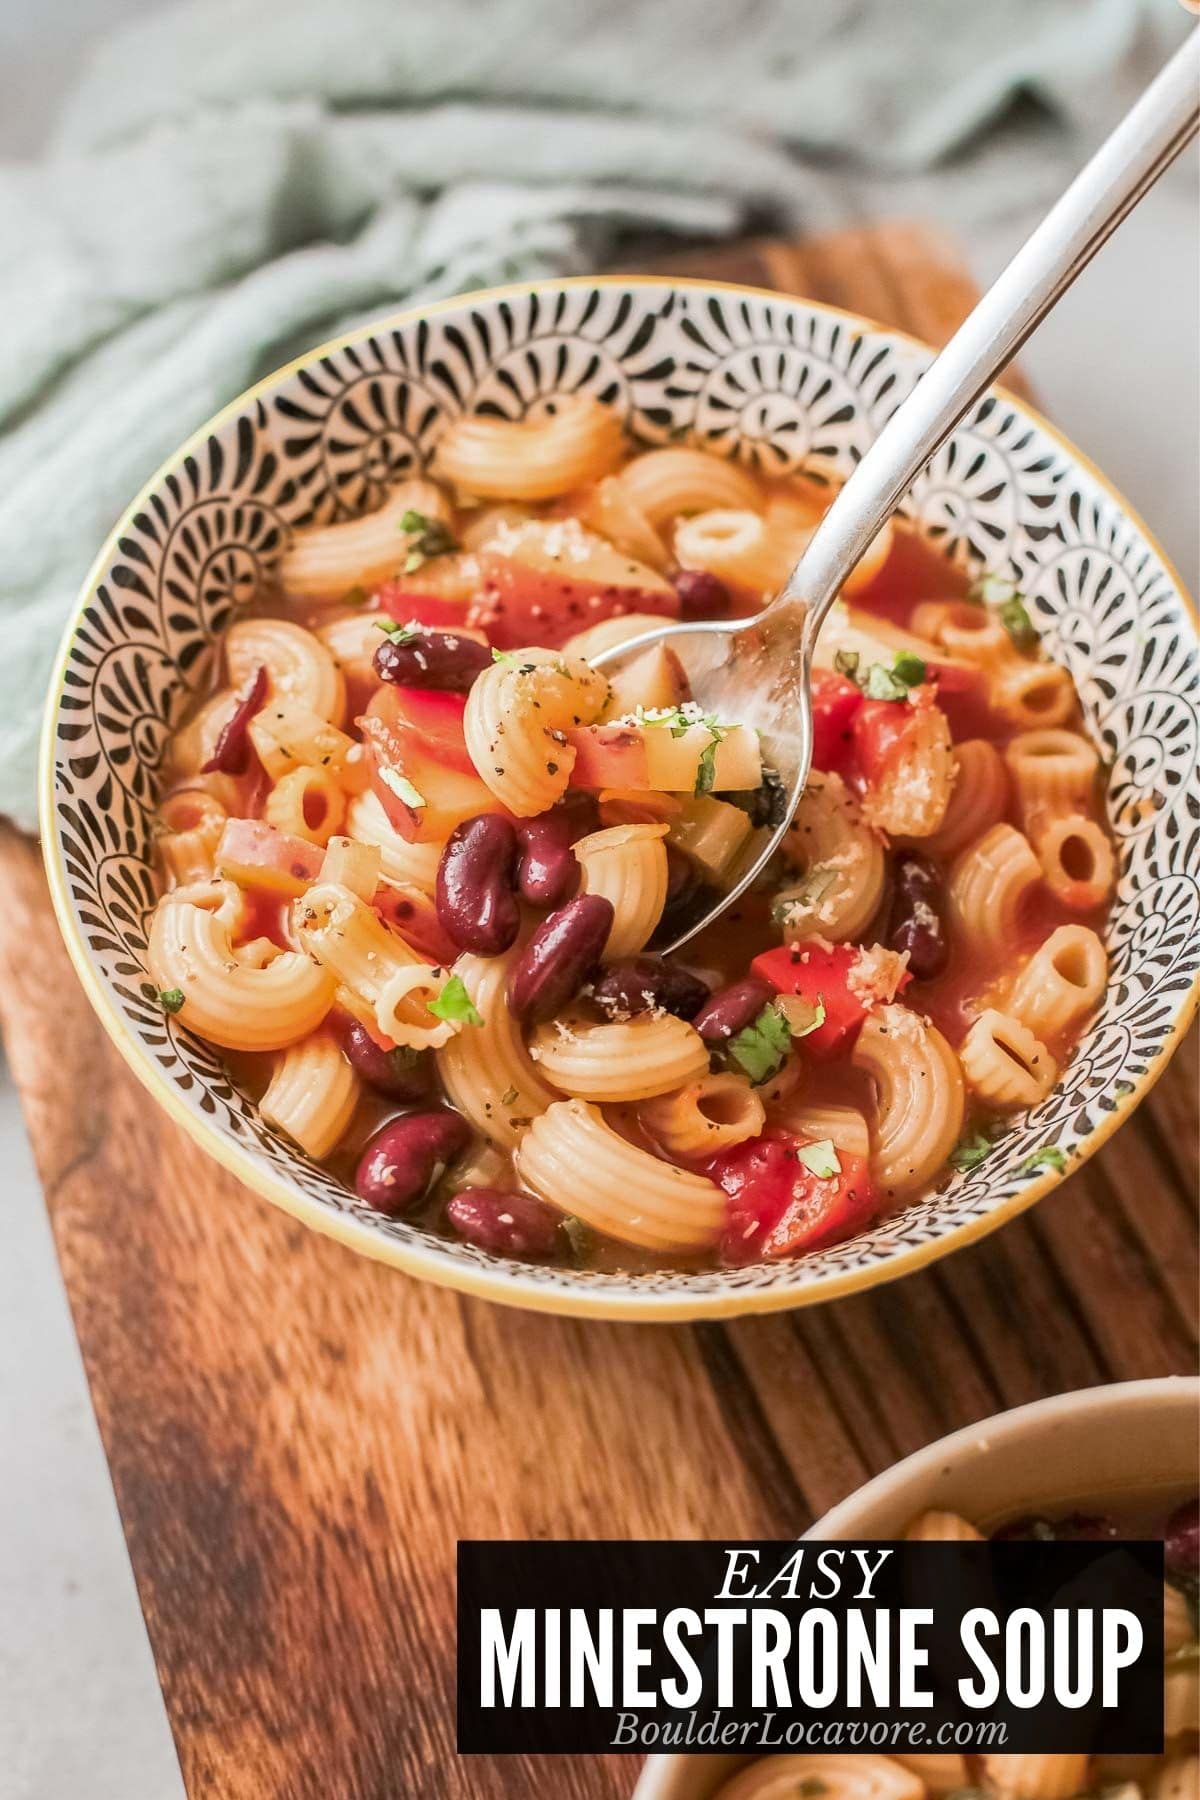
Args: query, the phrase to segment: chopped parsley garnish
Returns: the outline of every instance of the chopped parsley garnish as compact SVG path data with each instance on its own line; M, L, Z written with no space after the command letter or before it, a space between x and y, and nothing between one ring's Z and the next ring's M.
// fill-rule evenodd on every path
M1017 648L1030 649L1038 646L1039 636L1023 600L1019 595L1015 595L998 609L998 617Z
M927 679L927 667L922 658L907 650L897 651L890 669L882 663L874 662L863 668L860 653L853 650L840 650L834 656L834 668L837 673L854 682L869 700L900 701L907 699L911 689L922 684Z
M427 1003L427 1010L435 1016L444 1020L482 1026L483 1018L474 1004L461 977L453 974L435 998Z
M403 624L390 619L376 619L373 624L388 637L391 642L401 645L414 641L420 634L421 628L414 622Z
M840 1174L842 1170L836 1147L831 1139L827 1139L799 1146L796 1151L797 1160L819 1178L825 1179Z
M345 592L343 599L343 604L356 607L364 605L369 597L367 590L361 585L355 585Z
M800 1784L799 1793L803 1800L816 1800L827 1792L827 1786L825 1782L816 1777L807 1777Z
M500 664L511 661L514 653L510 651L505 651L492 647L491 652L492 662Z
M568 1241L572 1253L577 1262L584 1263L589 1253L590 1245L590 1232L580 1219L572 1215L565 1215L561 1221L561 1228Z
M880 663L872 663L858 682L867 698L885 701L903 701L909 697L910 690L926 681L926 663L912 652L899 651L890 670Z
M427 801L414 784L393 767L385 765L378 770L379 778L402 803L415 811L426 807Z
M700 796L710 792L714 785L716 773L715 757L719 739L715 735L710 742L701 753L698 763L693 794Z
M1045 1168L1051 1168L1060 1173L1066 1172L1067 1160L1063 1151L1056 1146L1048 1145L1040 1148L1031 1154L1020 1166L1022 1173L1033 1173Z
M518 1091L516 1087L510 1086L501 1097L501 1105L507 1107L515 1103L518 1097Z
M966 1172L976 1167L987 1158L993 1147L991 1140L981 1132L962 1138L951 1152L948 1159L951 1166L961 1172Z
M756 1086L775 1074L786 1059L790 1049L792 1034L788 1021L775 1002L769 1002L753 1022L730 1040L726 1046L726 1054Z
M163 1011L169 1014L175 1014L179 1012L185 1003L185 992L179 987L169 989L158 991L158 1001Z
M455 551L460 547L449 528L443 521L431 518L415 509L409 509L402 516L399 529L412 537L403 566L403 574L411 574L431 558Z
M1025 601L1014 582L1009 578L994 573L981 576L968 590L967 598L970 602L993 609L1016 646L1021 649L1032 649L1038 644L1039 635L1028 611Z

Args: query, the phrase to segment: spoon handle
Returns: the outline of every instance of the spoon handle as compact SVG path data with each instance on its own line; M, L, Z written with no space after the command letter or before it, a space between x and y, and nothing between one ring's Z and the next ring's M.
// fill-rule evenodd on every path
M843 581L928 461L1130 210L1188 143L1200 124L1200 32L1191 35L1059 199L898 408L835 498L770 611L804 613L803 643L809 655L822 622Z

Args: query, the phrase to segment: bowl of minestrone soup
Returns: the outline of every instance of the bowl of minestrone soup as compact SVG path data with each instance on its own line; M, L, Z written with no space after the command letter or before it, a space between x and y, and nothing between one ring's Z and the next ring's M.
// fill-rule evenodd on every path
M817 650L814 771L781 853L728 913L669 957L658 952L754 861L779 805L779 784L747 722L706 714L677 655L658 646L601 675L595 658L661 619L751 615L778 589L833 494L930 356L904 336L815 304L695 284L612 278L469 296L350 335L265 381L206 426L150 481L103 548L65 639L50 699L42 775L46 864L68 946L104 1025L166 1110L242 1179L314 1227L420 1276L517 1304L600 1316L685 1317L787 1307L886 1280L989 1231L1044 1193L1100 1144L1155 1080L1193 1008L1198 951L1196 631L1186 598L1152 538L1098 473L1021 402L989 394L949 441L845 584Z
M1164 1753L1160 1756L1107 1758L961 1753L779 1755L768 1757L656 1754L647 1759L633 1800L794 1800L818 1792L834 1800L928 1800L959 1792L985 1800L1090 1800L1119 1791L1123 1800L1195 1800L1200 1780L1200 1653L1195 1612L1200 1546L1197 1487L1200 1464L1200 1381L1162 1377L1070 1393L1021 1407L952 1434L905 1459L861 1488L814 1524L809 1535L818 1539L970 1539L985 1537L1079 1540L1161 1538L1164 1546Z

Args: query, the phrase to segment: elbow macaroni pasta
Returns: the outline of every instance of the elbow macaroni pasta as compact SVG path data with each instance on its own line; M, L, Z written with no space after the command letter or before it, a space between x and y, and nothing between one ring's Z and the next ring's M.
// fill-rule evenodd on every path
M483 1020L483 1026L459 1033L438 1052L438 1068L453 1104L490 1141L511 1150L531 1123L559 1098L543 1080L524 1043L523 1035L507 1004L506 988L516 955L493 958L464 955L453 966Z
M329 1154L344 1136L356 1109L360 1084L334 1035L322 1030L287 1048L278 1059L259 1107L265 1120L294 1140L315 1161Z
M885 1192L902 1193L922 1185L941 1169L961 1134L965 1109L963 1083L958 1059L940 1032L900 1005L875 1006L864 1021L853 1054L852 1062L872 1079L877 1097L872 1136L872 1172Z
M514 1156L519 1175L545 1201L615 1240L662 1253L704 1249L716 1241L724 1220L724 1196L709 1179L666 1163L630 1143L607 1125L599 1108L579 1098L555 1102L529 1127Z
M334 724L341 724L345 710L345 687L340 667L326 645L304 628L283 619L261 617L243 620L230 627L225 640L226 661L232 686L239 691L246 688L260 666L268 669L269 697L296 705Z
M541 418L517 421L462 415L446 430L438 444L435 461L437 473L467 493L485 498L535 501L553 498L608 474L620 458L622 443L621 423L615 413L588 395L579 394L558 399L556 411Z
M803 873L802 881L781 889L774 904L787 942L803 939L816 933L838 939L853 939L863 932L880 907L888 869L881 839L863 820L860 807L838 774L812 773L782 847L786 862Z
M763 1102L744 1077L729 1073L707 1075L672 1093L642 1102L637 1114L643 1126L669 1156L690 1160L710 1155L761 1134L765 1118Z
M576 843L573 850L581 869L581 892L609 899L614 909L614 920L604 952L605 960L613 961L643 949L663 913L667 893L668 871L664 842L668 829L665 824L639 823L618 825L586 836Z
M732 462L686 447L652 450L632 459L617 478L625 495L655 530L682 515L699 514L716 510L758 512L764 504L758 484L751 475Z
M597 1102L637 1101L666 1094L708 1074L709 1052L692 1025L671 1014L641 1013L626 1021L591 1023L576 1017L551 1021L535 1030L531 1051L542 1075L553 1087L570 1096Z
M213 882L205 889L177 889L160 903L154 914L148 951L149 972L160 992L181 991L180 1022L214 1043L233 1050L267 1051L284 1049L315 1030L331 1008L335 983L326 971L295 951L283 951L261 966L237 960L233 953L225 884Z
M1002 820L1008 805L1009 783L1004 761L995 746L985 739L969 739L954 745L952 755L952 783L945 813L937 829L923 838L904 840L928 855L951 859Z
M996 824L959 856L952 868L947 893L955 922L965 942L983 943L995 950L1016 936L1023 908L1042 876L1041 866L1027 840L1009 824Z
M568 659L551 651L533 648L517 651L479 676L468 695L464 726L467 748L478 774L500 803L518 817L531 817L552 807L566 790L576 753L564 736L571 727L590 723L599 715L608 693L605 679L577 658Z
M290 594L321 599L340 595L354 587L376 585L397 573L404 561L413 535L403 532L400 521L411 511L446 523L451 515L442 492L431 482L413 479L397 486L380 509L359 519L329 525L303 533L283 557L280 568L280 582Z

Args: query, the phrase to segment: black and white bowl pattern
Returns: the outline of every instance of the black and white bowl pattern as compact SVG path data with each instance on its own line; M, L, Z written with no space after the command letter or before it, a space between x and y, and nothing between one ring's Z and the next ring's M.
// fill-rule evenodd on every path
M466 411L520 418L567 392L587 390L619 408L632 435L649 445L688 440L772 472L793 469L842 480L926 366L930 352L901 335L816 304L741 289L619 279L570 281L475 295L381 323L313 353L230 406L153 478L106 545L69 628L52 688L42 770L44 839L53 892L68 945L104 1024L136 1071L174 1116L243 1180L318 1228L420 1275L518 1304L605 1316L702 1316L799 1304L887 1279L994 1227L1056 1182L1055 1169L1028 1170L1034 1153L1052 1144L1074 1164L1098 1145L1152 1081L1192 1011L1200 952L1200 667L1190 606L1152 540L1102 478L1028 409L1001 393L985 397L916 484L905 510L948 553L1018 579L1049 651L1071 670L1092 735L1111 767L1110 814L1121 854L1107 999L1057 1087L976 1170L851 1240L801 1260L718 1272L629 1276L517 1264L372 1213L265 1125L212 1050L160 1010L145 970L147 918L153 904L152 817L164 744L208 683L220 635L273 569L296 528L377 507L389 483L423 467L447 422Z

